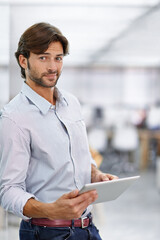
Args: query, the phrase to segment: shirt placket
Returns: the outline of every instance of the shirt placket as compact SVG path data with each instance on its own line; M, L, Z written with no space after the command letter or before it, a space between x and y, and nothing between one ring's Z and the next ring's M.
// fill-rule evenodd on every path
M60 122L63 124L66 130L66 134L67 134L69 138L70 152L70 157L73 165L74 173L74 181L76 188L80 189L80 183L78 178L78 174L77 171L75 157L74 159L73 146L74 140L70 129L69 124L65 121L63 119L58 112L58 111L55 110L55 113Z

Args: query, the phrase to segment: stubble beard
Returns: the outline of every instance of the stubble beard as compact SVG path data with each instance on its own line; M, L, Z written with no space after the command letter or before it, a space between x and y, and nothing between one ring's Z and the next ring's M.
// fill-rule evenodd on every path
M50 88L55 87L61 74L62 73L58 74L58 73L59 72L50 70L47 72L42 74L41 77L38 77L36 73L37 72L34 72L31 68L29 61L27 61L28 69L28 75L30 79L38 85L39 85L46 88ZM43 81L43 77L47 76L49 74L55 74L57 75L57 79L52 82L53 81L49 81L53 84L46 84L44 80Z

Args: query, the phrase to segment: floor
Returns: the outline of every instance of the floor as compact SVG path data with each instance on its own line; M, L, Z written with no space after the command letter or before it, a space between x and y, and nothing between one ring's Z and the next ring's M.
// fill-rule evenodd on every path
M125 192L116 200L102 204L98 204L94 206L94 216L95 222L100 231L103 240L109 239L116 240L120 239L127 240L158 240L160 237L160 229L159 225L160 221L160 194L156 187L155 171L152 170L147 172L141 173L141 178L132 186Z
M159 240L160 236L160 193L156 186L156 173L154 169L150 169L150 170L140 173L141 177L137 182L128 189L117 199L106 203L94 205L93 211L94 221L100 231L101 236L103 240L111 239L113 240L117 240L121 239L126 240ZM18 240L18 228L17 223L20 220L10 215L8 230L4 230L0 229L0 239L7 240ZM132 173L131 175L138 174L136 173Z

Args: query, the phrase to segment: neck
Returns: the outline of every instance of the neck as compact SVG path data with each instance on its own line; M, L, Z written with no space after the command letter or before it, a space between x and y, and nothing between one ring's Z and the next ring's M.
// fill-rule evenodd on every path
M30 87L38 94L44 98L53 105L55 105L56 101L55 97L54 96L54 87L50 88L47 88L39 85L32 81L30 81L26 80L25 83Z

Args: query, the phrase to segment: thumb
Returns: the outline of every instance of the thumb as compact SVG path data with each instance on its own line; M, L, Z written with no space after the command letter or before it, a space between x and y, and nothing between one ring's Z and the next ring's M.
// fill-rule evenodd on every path
M67 195L66 193L66 198L70 199L73 198L77 197L79 192L79 191L80 190L77 189L73 190L73 191L68 193Z

